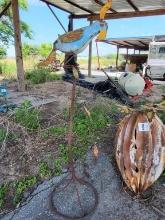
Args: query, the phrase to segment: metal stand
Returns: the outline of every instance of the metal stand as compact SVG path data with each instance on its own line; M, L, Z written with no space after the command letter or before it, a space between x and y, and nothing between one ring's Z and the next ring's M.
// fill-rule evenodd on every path
M67 140L68 146L68 150L69 170L69 178L66 178L61 181L58 185L56 185L50 195L50 207L52 212L66 219L80 219L85 217L93 213L97 206L98 202L98 195L97 191L93 185L85 180L81 178L76 175L75 163L74 161L72 144L73 140L73 118L75 109L76 89L76 80L74 77L71 95L71 103L69 111L68 134ZM65 195L66 197L66 191L72 188L75 191L77 199L76 205L78 206L77 211L79 207L81 213L79 214L74 215L70 214L66 214L66 213L61 211L57 206L59 196L61 197ZM89 199L91 200L85 201L84 198L81 198L80 192L83 187L89 190L92 192L92 198ZM73 194L67 198L68 201L67 206L69 206L69 201L71 201ZM83 207L83 206L84 201L88 208L88 209ZM71 210L75 211L75 207L72 207L68 209ZM90 205L90 201L94 204ZM78 184L79 186L79 191L78 188Z

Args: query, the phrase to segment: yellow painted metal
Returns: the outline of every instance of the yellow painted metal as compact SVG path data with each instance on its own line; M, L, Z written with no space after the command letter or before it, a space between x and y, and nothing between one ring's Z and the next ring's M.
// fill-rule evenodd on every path
M97 38L97 40L104 40L106 38L107 32L106 30L101 30Z
M101 8L100 13L100 20L103 20L104 19L107 12L111 7L112 5L112 0L107 0L107 3Z
M107 3L101 8L100 13L100 20L104 20L106 14L109 9L111 8L112 4L112 0L107 0ZM105 39L107 34L107 30L101 30L97 38L97 40L104 40Z

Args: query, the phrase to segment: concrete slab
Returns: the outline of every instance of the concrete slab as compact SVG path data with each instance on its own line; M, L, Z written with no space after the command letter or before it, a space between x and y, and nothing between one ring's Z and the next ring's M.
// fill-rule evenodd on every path
M100 155L100 156L97 162L95 162L90 152L88 154L86 162L88 169L89 176L88 180L94 185L98 192L99 196L99 202L96 210L93 215L84 218L84 220L150 220L156 220L161 219L150 207L143 204L130 198L122 189L122 185L119 174L118 175L113 164L113 159L108 156L104 154ZM31 197L27 200L27 204L15 212L12 212L0 219L2 220L53 220L63 220L64 219L52 213L50 209L48 197L52 189L52 185L58 183L62 177L54 177L54 178L41 184L33 193ZM65 198L61 204L61 209L64 211L69 208L66 205L68 200L68 206L75 204L75 198L71 191L66 194L62 196ZM89 200L88 196L85 190L80 194L83 195L83 201L88 205ZM80 174L83 170L80 164L79 169ZM76 210L70 209L74 212Z
M83 74L87 77L85 79L88 81L93 83L106 80L107 78L103 72L99 70L92 70L92 77L89 78L88 75L88 70L83 70L85 69L81 70L82 74ZM107 71L108 75L114 78L118 78L122 73L123 72L110 72L108 69ZM165 81L161 80L155 80L152 82L156 85L165 85Z
M28 95L28 93L24 94L22 92L18 92L10 90L9 89L9 94L7 98L7 102L11 104L15 104L19 106L24 100L29 100L31 103L33 107L38 107L42 105L50 103L56 101L56 98L52 96L43 97L40 95L34 95L29 93Z

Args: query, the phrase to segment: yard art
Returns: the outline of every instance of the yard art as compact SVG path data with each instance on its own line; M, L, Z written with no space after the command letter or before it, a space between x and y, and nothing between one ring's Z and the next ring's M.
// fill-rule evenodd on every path
M72 66L73 72L73 84L71 93L69 113L67 142L68 160L69 169L70 173L69 177L65 178L56 186L54 188L50 195L50 205L51 211L66 219L80 219L90 215L94 212L98 204L98 195L97 191L93 185L84 179L77 176L76 171L75 163L73 153L73 119L75 110L76 90L76 81L79 77L79 75L76 66ZM93 38L99 34L98 38L102 38L106 37L106 32L108 27L105 21L100 20L95 22L91 25L87 27L76 30L65 34L61 36L55 41L54 46L54 50L59 50L65 53L71 53L75 54L79 53L85 49ZM69 207L69 213L64 212L58 208L58 198L60 201L59 197L62 197L61 193L65 194L66 192L73 190L72 196L68 200L68 204L76 196L77 200L76 205L72 203L72 208ZM80 193L85 191L89 195L91 195L88 201L88 207L86 207L86 202ZM101 9L101 14L105 14L109 8L104 6L103 12ZM73 215L70 210L79 212ZM110 6L108 0L108 5Z
M103 40L106 36L106 34L108 27L107 23L104 21L97 21L95 22L89 26L73 31L66 33L63 35L59 36L59 37L54 43L54 50L58 50L65 53L73 53L77 54L83 51L89 44L92 40L92 39L98 35L98 39L101 40Z
M162 122L156 114L152 112L144 113L146 112L134 112L124 118L121 122L118 129L116 143L116 159L118 167L124 180L126 184L134 193L138 194L143 193L147 189L159 178L163 171L165 167L165 127Z
M97 40L104 40L106 37L108 26L108 24L103 20L107 11L111 8L112 4L112 0L108 0L106 4L101 8L100 13L100 20L95 22L89 26L78 29L74 31L68 32L60 36L59 37L54 43L54 50L58 50L65 53L72 53L77 54L83 51L89 44L92 40L92 39L98 35Z

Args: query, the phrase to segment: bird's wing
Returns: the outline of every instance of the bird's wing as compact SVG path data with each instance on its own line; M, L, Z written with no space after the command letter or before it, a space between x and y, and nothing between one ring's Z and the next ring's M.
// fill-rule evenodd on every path
M62 44L63 43L70 43L78 40L83 36L83 32L84 32L83 28L79 29L78 29L74 31L72 31L60 36L59 38Z

